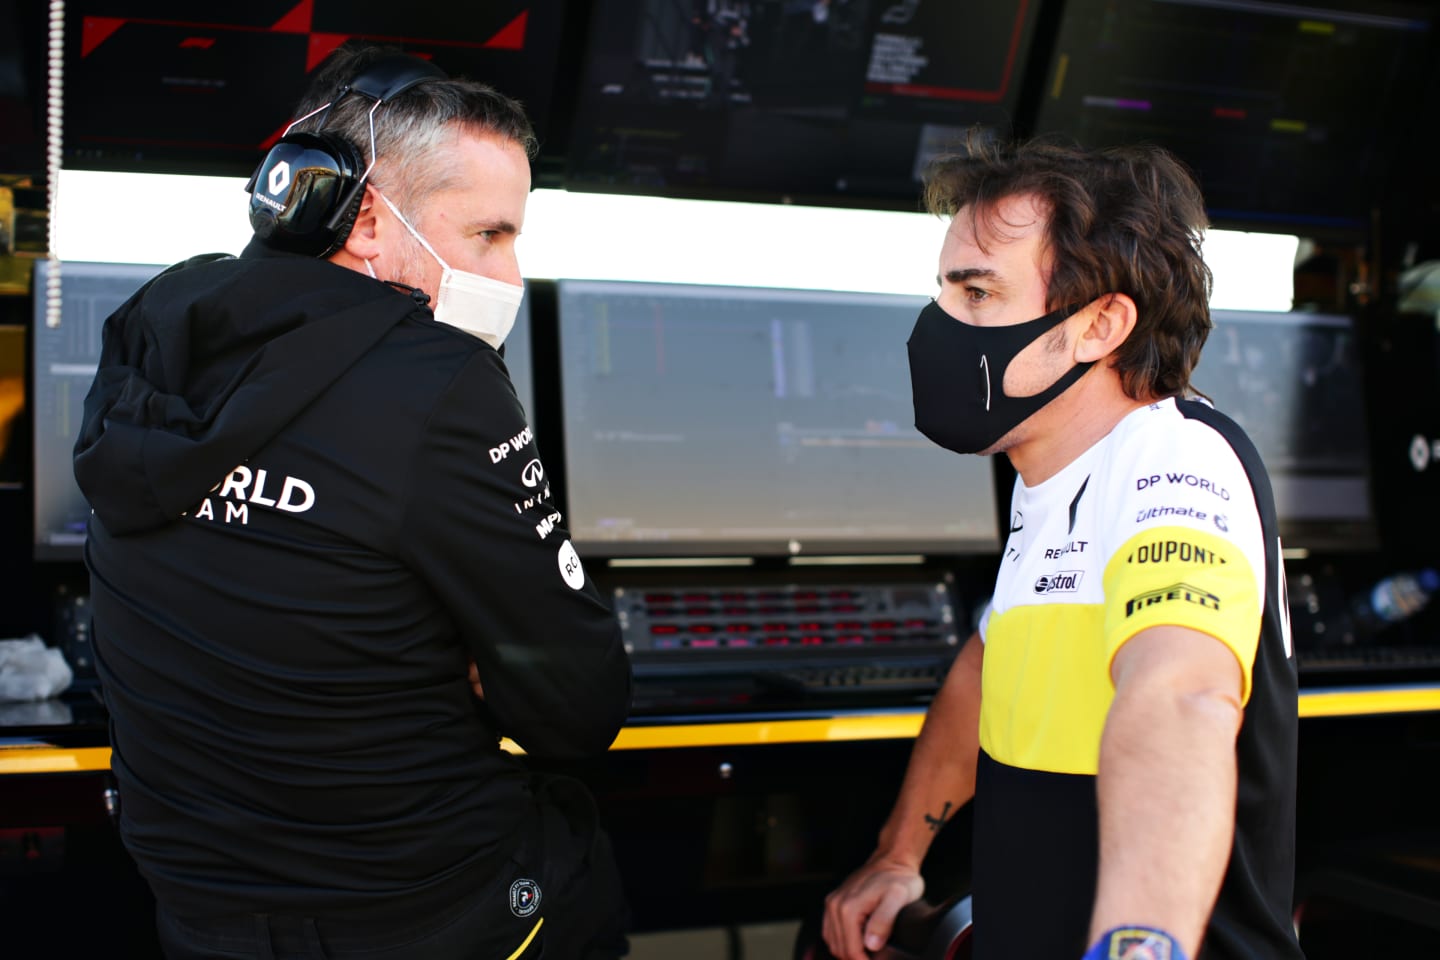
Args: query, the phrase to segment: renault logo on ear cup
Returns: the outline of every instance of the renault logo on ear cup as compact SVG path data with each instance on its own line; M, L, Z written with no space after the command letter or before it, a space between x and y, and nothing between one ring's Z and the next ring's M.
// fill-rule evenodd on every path
M289 163L282 160L271 169L268 178L268 189L270 194L277 196L285 192L289 187L291 180L291 173Z
M343 135L323 131L329 108L352 94L374 102L371 112L418 84L447 77L443 70L423 60L400 54L371 64L333 94L335 99L314 113L321 113L315 132L291 132L290 126L271 148L244 187L249 196L249 219L256 236L270 248L313 257L326 257L343 246L353 226L364 197L365 172L375 159L373 139L368 153Z

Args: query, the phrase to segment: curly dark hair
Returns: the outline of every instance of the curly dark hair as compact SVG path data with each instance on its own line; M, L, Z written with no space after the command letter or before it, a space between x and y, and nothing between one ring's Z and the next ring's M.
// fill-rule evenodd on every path
M1199 251L1207 221L1201 192L1193 175L1177 158L1159 146L1137 145L1094 150L1047 139L1010 143L994 140L972 130L964 152L935 159L926 174L925 201L928 211L948 218L966 208L974 221L990 217L1003 198L1033 195L1047 213L1046 242L1054 263L1047 287L1047 308L1089 303L1109 293L1127 293L1138 307L1135 329L1112 357L1127 396L1143 401L1189 393L1190 378L1212 326L1208 303L1213 278Z

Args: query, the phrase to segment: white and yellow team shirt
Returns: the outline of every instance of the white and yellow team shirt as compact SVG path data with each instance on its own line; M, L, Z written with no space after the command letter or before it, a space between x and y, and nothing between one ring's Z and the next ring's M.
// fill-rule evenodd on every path
M1225 951L1227 941L1268 943L1261 956L1300 956L1288 923L1293 866L1296 688L1275 516L1268 478L1252 445L1235 424L1203 402L1168 399L1137 410L1058 474L1033 487L1015 483L1009 531L989 609L980 624L985 643L976 806L975 895L977 958L1083 954L1097 867L1096 777L1102 732L1114 692L1109 670L1118 649L1152 625L1178 625L1204 633L1231 650L1241 667L1246 718L1238 745L1242 794L1235 849L1204 957L1252 956ZM987 911L996 927L1025 932L1012 954L979 935ZM1038 908L1048 917L1043 933L1025 917ZM1283 798L1267 808L1247 791Z

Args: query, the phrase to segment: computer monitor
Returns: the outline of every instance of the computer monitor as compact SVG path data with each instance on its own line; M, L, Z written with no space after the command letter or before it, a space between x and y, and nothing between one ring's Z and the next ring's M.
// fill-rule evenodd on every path
M531 305L533 298L529 291L530 284L526 282L527 291L521 303L514 326L504 342L504 360L518 398L533 428L535 401L533 367L533 350L531 340Z
M1215 323L1191 382L1248 433L1265 463L1274 491L1284 545L1327 551L1373 549L1377 541L1371 493L1370 462L1364 383L1353 319L1344 315L1212 310Z
M959 554L999 550L991 461L943 451L915 430L906 341L926 297L671 284L559 280L558 293L567 522L575 540L589 555L619 557L746 555Z
M8 3L0 6L0 172L36 172L45 169L45 13L41 4ZM7 252L5 240L0 237L0 254Z
M81 559L90 509L74 480L72 460L74 447L79 432L84 400L94 378L100 355L103 324L109 315L165 266L67 261L61 263L61 323L57 329L46 325L47 285L53 265L44 259L36 263L33 348L34 392L34 441L33 470L35 501L34 559L64 561ZM529 312L530 298L527 294L505 346L505 359L520 402L529 416L534 405Z
M1213 221L1225 226L1299 233L1358 233L1368 228L1368 210L1380 199L1398 140L1416 120L1418 95L1428 83L1434 13L1433 4L1336 0L1284 3L1265 0L1066 0L1035 124L1037 134L1060 134L1092 147L1147 141L1171 149L1198 174Z
M1007 0L757 2L753 0L598 0L591 18L566 166L566 188L738 200L782 200L915 210L924 166L936 154L957 149L974 123L1001 135L1011 134L1040 2Z
M76 483L73 472L73 450L80 431L84 400L94 379L100 355L102 331L105 319L165 266L152 264L121 264L67 261L60 263L60 326L53 328L47 325L47 286L53 267L47 260L36 262L34 278L33 373L33 412L34 559L64 561L81 559L89 508Z
M562 138L549 120L567 15L568 0L487 0L483 3L396 3L385 0L263 0L241 4L207 4L150 0L71 0L65 12L64 136L65 166L74 168L248 176L288 122L317 64L344 41L355 38L391 45L431 61L452 74L486 82L523 103L542 144L542 161L548 161ZM543 182L549 163L541 162L536 177Z

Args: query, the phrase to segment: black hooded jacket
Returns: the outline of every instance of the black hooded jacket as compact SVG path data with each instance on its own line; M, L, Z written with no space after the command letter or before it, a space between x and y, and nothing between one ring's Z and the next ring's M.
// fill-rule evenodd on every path
M503 735L541 757L576 757L605 751L628 713L630 674L615 618L583 571L551 499L549 481L500 354L394 288L325 261L270 253L254 243L239 257L197 257L162 274L109 318L75 456L76 476L94 511L87 541L98 664L109 711L125 842L165 908L184 916L261 912L416 916L457 902L513 848L535 813L527 771L497 745ZM486 697L478 702L466 678L475 661Z

